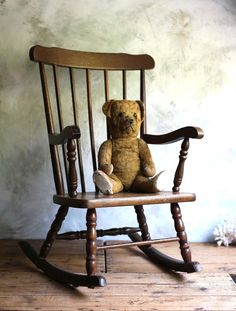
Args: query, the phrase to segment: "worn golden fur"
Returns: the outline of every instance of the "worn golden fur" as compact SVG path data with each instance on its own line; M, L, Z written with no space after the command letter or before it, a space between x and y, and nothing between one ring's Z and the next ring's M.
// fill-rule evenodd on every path
M144 117L144 106L141 101L121 100L110 100L103 105L103 112L108 118L110 131L112 138L104 142L99 149L98 158L99 170L94 173L94 182L102 192L110 194L119 192L123 190L137 192L157 192L158 190L156 185L155 166L149 149L145 141L137 137Z

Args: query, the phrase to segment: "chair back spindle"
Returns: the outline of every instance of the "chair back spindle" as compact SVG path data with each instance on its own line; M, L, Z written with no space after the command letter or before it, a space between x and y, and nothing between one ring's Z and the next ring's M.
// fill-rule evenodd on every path
M145 72L142 68L142 70L140 70L140 100L144 103L145 109L146 112L146 92L145 77ZM143 134L147 132L146 124L147 122L146 117L146 113L144 115L144 120L141 125L140 132L141 139L143 136Z
M109 82L108 84L109 79L108 74L108 70L104 70L104 87L105 97L105 101L106 103L109 99ZM107 139L111 138L110 137L110 132L109 127L108 120L106 117L106 125Z
M123 70L122 73L123 90L123 99L127 99L127 79L126 70Z
M75 125L79 125L78 116L79 116L78 109L77 97L76 90L74 72L74 70L71 66L69 69L70 83L72 100L73 116L73 120ZM76 141L78 153L78 163L79 167L80 177L82 192L84 192L86 191L83 166L82 154L81 149L81 145L79 140L77 139Z
M56 105L57 111L59 128L60 132L62 131L64 127L63 114L62 114L60 89L58 75L58 69L56 65L54 65L52 66L53 70L53 75L55 90L56 101ZM63 158L65 173L67 183L68 185L68 173L67 162L65 146L63 144L62 146L62 150Z
M86 77L87 91L87 95L88 113L89 124L90 138L91 150L92 154L93 168L94 171L97 170L97 163L96 158L95 143L94 130L93 113L92 104L91 91L91 87L90 70L88 69L86 69Z

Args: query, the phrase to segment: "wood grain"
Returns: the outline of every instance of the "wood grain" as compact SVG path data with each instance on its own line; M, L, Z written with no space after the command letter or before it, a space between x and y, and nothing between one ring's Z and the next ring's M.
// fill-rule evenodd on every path
M72 207L83 208L96 208L111 207L124 206L135 205L160 204L182 202L186 202L195 201L196 197L194 193L186 193L182 192L178 193L174 193L171 191L164 191L156 193L140 193L122 192L111 195L93 192L82 193L78 193L76 197L72 198L67 195L54 195L53 198L54 203L62 205L68 205ZM169 207L167 204L166 206L168 209ZM133 206L129 207L133 209Z
M146 54L140 55L132 55L124 53L99 53L91 52L77 51L65 49L54 47L49 48L47 47L38 46L31 47L30 52L30 59L34 61L42 62L48 64L60 65L61 66L79 68L99 69L103 69L122 70L124 67L128 70L147 69L151 69L155 67L155 63L152 57Z
M45 311L70 311L74 310L87 311L97 310L102 311L127 311L150 311L154 310L161 311L173 310L178 311L198 311L202 310L217 311L225 311L236 310L236 285L227 272L235 272L236 255L235 247L217 247L211 244L191 244L192 253L201 263L203 267L203 272L192 274L165 272L149 262L139 250L129 249L106 250L106 259L103 251L98 253L98 271L103 270L105 261L107 266L108 273L104 274L108 283L107 287L100 289L79 288L75 289L63 286L49 279L41 273L27 260L18 247L16 241L2 240L0 244L1 249L0 258L0 311L30 311L34 310ZM57 241L50 253L50 259L56 263L67 267L71 265L80 269L84 264L83 260L78 256L85 253L85 244L77 241ZM178 250L174 244L162 244L157 248L177 257ZM40 247L41 241L33 241L32 244L36 247ZM129 265L129 272L126 271Z

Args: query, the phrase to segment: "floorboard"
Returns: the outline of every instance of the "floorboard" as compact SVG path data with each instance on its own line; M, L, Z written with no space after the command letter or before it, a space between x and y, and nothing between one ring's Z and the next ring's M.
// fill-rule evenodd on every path
M14 240L0 240L0 311L30 311L34 310L43 311L70 311L74 310L87 311L129 311L165 311L169 310L180 311L202 311L206 310L213 311L225 311L236 310L236 285L229 274L236 274L236 247L217 247L212 244L195 243L191 245L194 260L201 262L202 272L189 274L167 271L150 263L142 253L137 248L116 249L98 253L98 269L106 278L108 283L107 287L98 289L79 288L73 289L57 283L47 278L43 273L39 272L23 254ZM85 250L83 243L76 241L57 241L49 257L50 261L64 268L79 272L84 271L84 262L79 255L83 254ZM176 243L168 243L157 246L161 250L171 256L177 257L179 252ZM39 248L41 241L31 241L35 247Z

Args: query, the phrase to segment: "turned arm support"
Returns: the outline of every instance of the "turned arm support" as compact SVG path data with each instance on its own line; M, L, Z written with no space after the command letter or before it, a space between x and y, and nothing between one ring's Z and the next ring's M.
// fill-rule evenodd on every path
M78 183L77 179L76 162L76 139L79 139L81 135L79 127L75 125L71 125L73 126L68 126L63 129L60 134L49 134L49 142L51 146L62 145L64 151L64 144L67 144L67 152L68 168L67 172L68 176L67 180L68 182L68 192L71 197L75 197L77 194L77 189Z
M184 173L184 165L185 161L187 158L189 146L189 140L190 138L197 139L201 139L204 135L204 134L201 128L196 127L192 127L188 126L190 127L185 127L169 133L161 135L154 135L144 134L142 138L149 144L165 144L177 142L177 141L182 140L181 149L179 155L179 161L175 172L174 181L173 192L179 192L183 177Z
M173 192L179 192L183 177L184 173L184 167L185 161L187 158L189 146L189 138L184 138L184 139L181 145L181 149L179 155L179 160L175 173L174 180L174 184L173 189L172 187Z

